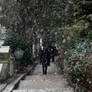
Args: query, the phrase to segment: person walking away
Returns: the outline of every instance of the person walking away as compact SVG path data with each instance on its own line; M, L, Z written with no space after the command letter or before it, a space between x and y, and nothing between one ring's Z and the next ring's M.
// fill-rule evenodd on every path
M48 46L45 50L45 53L47 62L47 66L50 66L50 61L51 57L50 52L50 48Z
M45 50L41 50L40 53L40 63L42 64L42 68L43 74L45 74L46 76L47 72L47 63Z
M52 62L54 62L55 55L56 57L58 55L58 51L55 46L52 46L50 47L51 55Z

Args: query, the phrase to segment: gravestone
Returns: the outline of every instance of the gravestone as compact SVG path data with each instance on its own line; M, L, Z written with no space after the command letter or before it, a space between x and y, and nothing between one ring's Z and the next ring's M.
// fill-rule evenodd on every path
M9 59L10 55L10 47L8 46L1 46L0 49L0 81L7 79L8 77L13 75L13 64L11 60Z

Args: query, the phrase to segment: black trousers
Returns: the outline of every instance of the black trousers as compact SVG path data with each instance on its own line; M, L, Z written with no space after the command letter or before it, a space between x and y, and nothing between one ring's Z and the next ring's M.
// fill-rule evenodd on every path
M46 64L42 64L42 68L43 74L45 74L46 76L47 72L47 65Z
M48 58L47 61L47 66L50 66L50 58Z

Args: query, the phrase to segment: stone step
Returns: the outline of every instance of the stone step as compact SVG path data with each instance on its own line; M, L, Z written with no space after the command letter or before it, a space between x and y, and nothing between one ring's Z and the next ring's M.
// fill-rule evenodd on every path
M19 88L17 89L23 89L28 88L26 89L34 88L32 89L39 88L37 89L48 88L54 88L52 87L57 88L62 88L60 87L64 88L67 87L68 84L67 84L66 80L62 79L62 81L60 78L56 79L55 78L51 79L49 79L45 78L47 79L43 78L45 79L39 78L36 80L35 78L31 80L22 80L19 85Z
M53 63L51 63L47 70L47 74L56 74L57 72L57 68L55 64ZM43 75L42 72L42 66L43 65L39 64L35 67L34 73L33 71L32 75L40 75L38 74Z
M24 88L30 89L30 88L34 89L39 88L37 89L48 88L66 88L68 84L65 78L62 77L64 76L58 75L48 75L44 76L43 74L43 76L39 75L32 75L34 76L29 76L25 78L25 80L20 81L19 88L17 89L26 89ZM30 80L29 81L29 79L30 79Z
M74 92L72 88L62 88L58 89L52 88L50 89L31 89L19 90L13 90L13 92Z
M30 81L35 82L44 82L49 81L56 82L57 81L66 82L66 79L59 76L29 76L28 78L27 76L25 80L22 80L22 82L26 82Z
M27 80L35 80L33 79L38 80L39 80L39 78L44 80L45 79L52 79L50 80L57 79L63 79L64 77L60 75L56 75L54 74L52 75L48 74L50 75L36 75L28 76L24 79Z

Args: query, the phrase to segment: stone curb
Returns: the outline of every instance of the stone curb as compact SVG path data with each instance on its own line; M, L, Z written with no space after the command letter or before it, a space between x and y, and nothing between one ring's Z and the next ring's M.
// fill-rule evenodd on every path
M12 91L19 82L25 75L26 74L23 74L14 81L8 85L7 86L2 92L12 92Z
M0 89L0 92L1 92L6 88L7 84L6 82L5 84L1 84L0 87L1 85Z
M6 86L1 92L12 92L15 87L18 86L18 85L21 79L22 80L24 77L25 79L25 76L31 72L32 72L33 68L37 65L35 64L30 68L32 69L28 70L28 72L21 75L14 81Z

